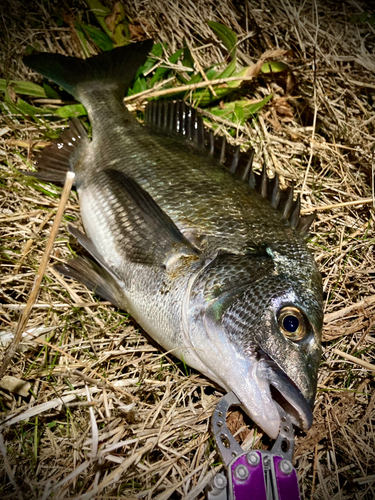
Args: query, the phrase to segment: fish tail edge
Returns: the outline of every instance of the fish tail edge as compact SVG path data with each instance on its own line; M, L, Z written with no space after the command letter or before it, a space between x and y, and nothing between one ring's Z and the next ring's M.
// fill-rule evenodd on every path
M95 89L106 93L110 90L115 93L118 98L122 99L134 78L140 66L144 64L148 54L152 50L153 41L149 39L145 41L134 43L105 52L87 59L83 59L52 53L41 53L28 56L24 58L24 63L30 68L56 83L85 105L87 105L90 93Z

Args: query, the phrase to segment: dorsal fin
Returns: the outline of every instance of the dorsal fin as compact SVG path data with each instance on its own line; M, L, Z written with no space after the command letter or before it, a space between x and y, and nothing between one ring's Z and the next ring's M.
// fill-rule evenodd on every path
M241 153L240 146L233 146L226 141L225 137L215 136L212 131L206 129L201 115L197 112L195 108L188 106L184 101L177 101L175 102L158 100L149 102L145 110L145 125L155 130L171 136L176 136L184 139L197 149L206 151L211 156L216 159L236 176L248 182L250 172L254 153L252 149L247 153Z
M253 172L254 148L243 154L240 150L240 146L234 146L228 143L224 137L214 136L213 132L205 129L202 117L194 108L189 106L183 101L170 101L156 100L148 103L145 112L145 125L164 134L179 136L200 150L204 150L232 173L236 177L248 183L250 187L258 191L261 196L268 199L273 207L277 209L296 231L302 235L306 235L315 217L315 213L304 217L300 217L300 196L294 202L294 182L287 190L282 190L279 185L279 178L277 172L271 180L267 174L265 163L260 174Z
M273 179L272 193L271 198L271 203L274 208L278 208L279 202L280 202L280 198L281 192L280 194L279 177L277 171Z

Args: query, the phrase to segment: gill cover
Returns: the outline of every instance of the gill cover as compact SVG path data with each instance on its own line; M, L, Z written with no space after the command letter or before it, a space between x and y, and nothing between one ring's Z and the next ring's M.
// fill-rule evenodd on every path
M294 424L306 430L312 425L311 404L315 397L317 374L320 357L320 335L322 323L322 308L319 287L310 289L306 284L287 274L276 274L276 264L267 252L254 252L247 255L220 254L202 270L191 288L188 313L189 341L196 354L206 366L206 374L227 390L235 393L252 419L272 438L277 438L280 426L280 418L276 402L282 405L291 417ZM302 340L292 341L279 328L278 311L287 305L295 307L306 319L308 330Z

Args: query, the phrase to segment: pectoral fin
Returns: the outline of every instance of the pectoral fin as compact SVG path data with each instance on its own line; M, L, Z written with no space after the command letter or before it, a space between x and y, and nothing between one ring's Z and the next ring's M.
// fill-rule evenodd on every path
M110 169L102 172L103 182L107 189L107 207L111 215L109 225L113 224L113 231L121 234L121 244L127 259L137 263L153 265L166 265L171 256L188 255L197 256L199 252L183 235L172 220L146 191L135 180L119 171Z

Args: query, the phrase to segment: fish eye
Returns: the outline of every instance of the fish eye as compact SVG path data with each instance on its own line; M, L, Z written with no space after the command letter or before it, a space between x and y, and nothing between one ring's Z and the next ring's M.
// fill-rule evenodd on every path
M304 315L297 307L287 306L280 309L278 313L278 325L281 331L285 337L293 341L298 341L302 339L306 336L307 332L307 323Z

